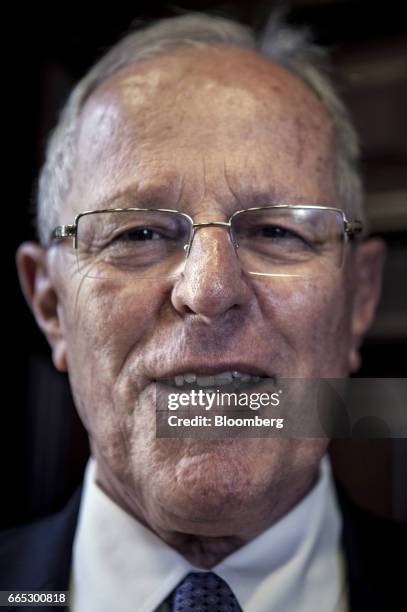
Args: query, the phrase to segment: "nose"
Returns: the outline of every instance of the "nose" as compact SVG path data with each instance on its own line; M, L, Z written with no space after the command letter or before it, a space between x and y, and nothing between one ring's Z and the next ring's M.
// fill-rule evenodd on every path
M236 256L235 249L231 241L227 227L205 226L196 228L195 233L182 275L173 288L172 295L172 303L176 310L183 315L190 314L198 315L204 322L209 323L221 317L231 310L242 309L249 302L251 291L249 285Z

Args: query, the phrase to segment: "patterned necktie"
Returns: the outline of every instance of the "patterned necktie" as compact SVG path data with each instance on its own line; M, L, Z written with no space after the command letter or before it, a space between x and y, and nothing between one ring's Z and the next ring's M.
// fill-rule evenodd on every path
M242 612L241 608L238 603L232 591L225 581L215 574L208 572L196 572L188 574L180 584L176 588L172 596L172 612Z

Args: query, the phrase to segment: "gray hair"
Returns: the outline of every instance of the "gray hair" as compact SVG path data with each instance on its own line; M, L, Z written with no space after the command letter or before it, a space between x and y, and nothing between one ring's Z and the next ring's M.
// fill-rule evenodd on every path
M362 185L358 170L359 145L357 136L346 110L323 66L325 55L322 49L311 43L308 30L290 27L283 23L278 15L270 19L264 31L258 38L250 28L225 18L196 13L159 20L142 30L134 31L124 37L104 55L78 83L72 91L62 111L57 125L50 136L47 147L45 161L39 177L37 208L37 227L40 240L45 245L49 244L51 230L59 224L58 215L71 184L76 151L76 136L79 117L85 102L98 85L122 68L143 59L156 56L181 46L229 45L255 50L299 76L318 96L330 116L334 129L336 148L335 178L338 195L345 211L349 216L364 219Z

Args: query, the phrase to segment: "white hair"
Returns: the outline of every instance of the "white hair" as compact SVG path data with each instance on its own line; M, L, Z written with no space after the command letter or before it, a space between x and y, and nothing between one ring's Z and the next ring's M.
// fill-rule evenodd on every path
M199 13L193 13L160 20L143 29L134 31L124 37L103 56L74 88L61 112L59 120L49 139L46 151L45 162L39 175L37 207L37 228L41 243L48 246L52 229L59 224L59 212L71 185L76 152L76 136L79 117L85 102L98 85L122 68L145 58L154 57L181 46L216 45L222 44L255 50L299 76L319 98L330 116L334 130L335 140L335 177L337 192L343 208L348 215L360 219L364 219L362 185L358 170L359 147L357 136L345 107L338 95L324 67L325 53L321 48L311 43L308 30L285 25L278 16L270 19L263 33L258 38L250 28L225 18Z

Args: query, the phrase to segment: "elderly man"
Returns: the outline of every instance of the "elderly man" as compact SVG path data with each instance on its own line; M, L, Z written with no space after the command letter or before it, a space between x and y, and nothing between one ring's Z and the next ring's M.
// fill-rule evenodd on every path
M328 439L280 437L205 439L201 437L157 438L154 399L164 383L175 389L187 384L221 386L236 381L246 387L260 380L342 378L359 368L359 345L372 320L379 293L383 250L380 241L361 239L363 217L360 182L356 171L357 141L344 108L326 77L316 67L317 52L300 33L274 22L258 44L249 30L228 20L202 15L188 15L159 22L120 41L74 89L51 139L40 179L38 210L39 244L22 244L16 257L22 286L38 324L50 343L55 368L68 372L76 406L90 438L92 456L79 503L78 494L64 512L24 531L16 554L10 535L5 589L69 589L74 612L178 610L321 611L372 610L379 600L380 582L367 573L349 533L349 511L339 505L326 456Z

